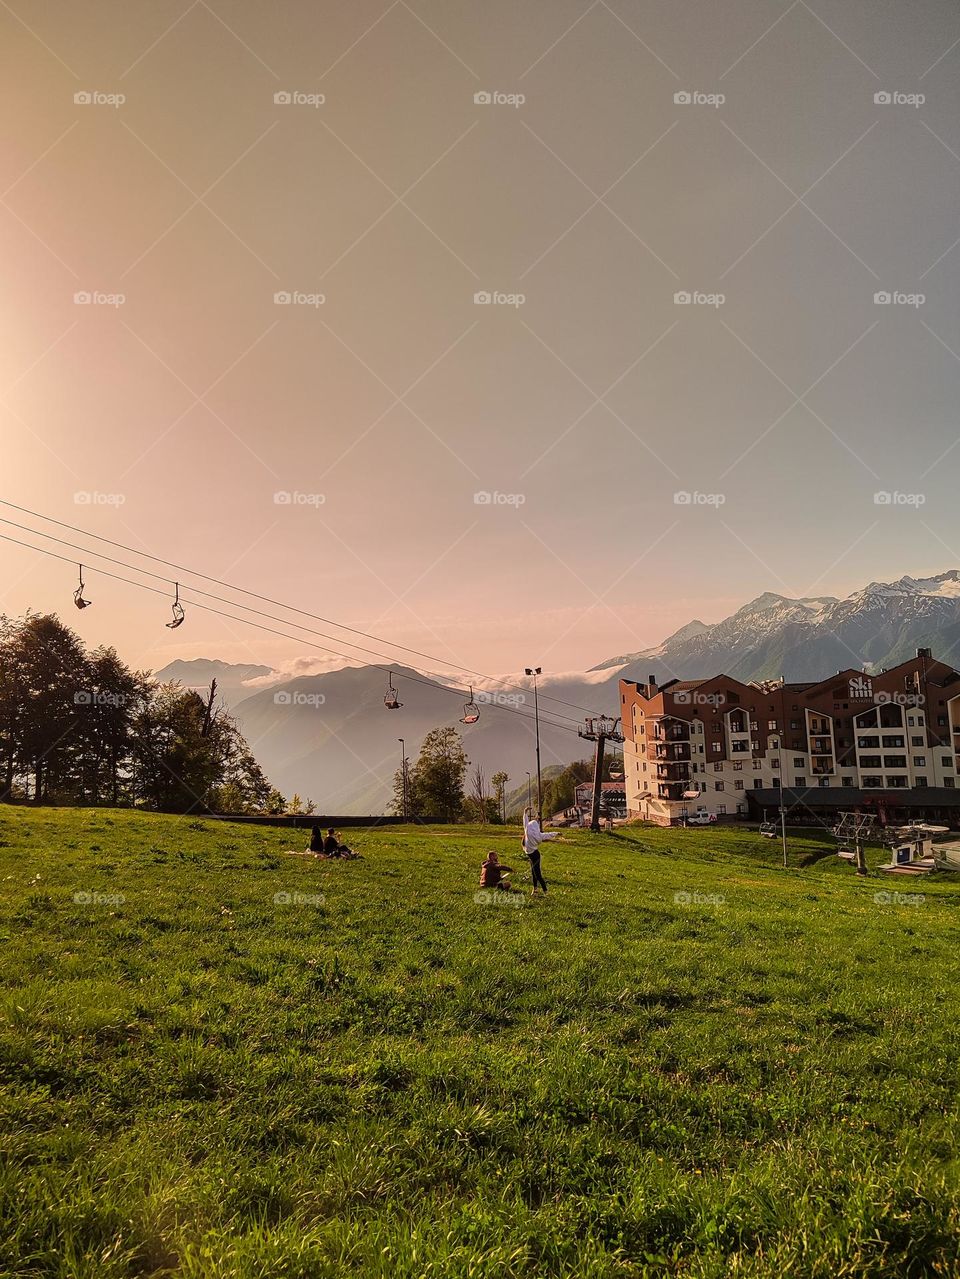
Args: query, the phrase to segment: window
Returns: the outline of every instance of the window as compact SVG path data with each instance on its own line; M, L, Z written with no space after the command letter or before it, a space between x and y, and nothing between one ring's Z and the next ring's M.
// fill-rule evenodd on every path
M744 781L741 779L737 779L734 784L735 786L735 790L742 791L744 790Z
M949 778L944 778L942 783L945 788L955 788L955 781L953 777Z
M915 747L924 745L924 738L921 736L911 736L911 745Z
M860 762L860 767L869 769L881 767L881 757L878 755L862 756Z
M854 778L851 776L843 776L841 782L842 786L847 787L854 787Z
M791 720L789 726L791 730L796 731L800 730L801 726L800 722L796 720Z
M769 740L769 747L772 749L778 749L780 746L780 741L778 737L771 737Z
M806 778L803 776L796 776L794 779L794 786L797 788L802 788L806 787Z
M918 775L915 780L916 787L921 788L926 788L928 785L928 780L926 776L920 776Z
M723 781L719 781L714 784L715 791L720 792L724 791L725 785Z
M732 764L733 771L742 771L743 765L741 761L737 761Z
M822 788L826 788L830 786L830 780L828 777L824 777L819 780L819 786Z
M751 720L750 725L750 729L755 732L759 730L759 723L755 720Z
M768 731L776 731L778 727L778 721L775 719L768 719Z
M865 788L883 788L883 778L880 776L868 775L863 777L862 782L862 786Z
M713 767L715 772L719 772L722 771L723 766L722 762L715 762Z
M937 722L938 726L945 727L947 724L947 719L945 715L937 715Z
M795 768L803 768L805 765L805 759L801 758L795 758L793 762Z
M711 745L712 752L716 754L720 753L721 749L721 743L717 742L713 742ZM734 742L734 749L737 749L737 744Z
M780 788L781 783L779 778L776 777L772 779L771 784L773 788Z
M951 769L953 761L950 756L942 756L941 761L942 767L945 769Z
M880 740L878 735L872 736L862 736L857 738L857 745L859 749L865 749L878 748L880 745Z
M908 716L907 721L909 727L915 727L915 717L911 715L912 716Z
M761 770L762 766L762 762L756 758L753 762L753 770L757 771Z
M774 758L770 761L772 769L778 770L780 767L780 762L779 758Z
M883 766L888 769L905 769L907 766L906 756L900 755L883 756Z
M908 779L903 776L894 775L887 778L887 787L891 789L898 789L907 788L908 784Z
M924 756L913 756L913 768L921 768L925 767L926 761Z

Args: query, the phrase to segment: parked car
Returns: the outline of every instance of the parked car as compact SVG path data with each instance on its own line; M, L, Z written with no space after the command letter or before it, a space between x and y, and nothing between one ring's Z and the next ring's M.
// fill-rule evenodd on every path
M686 825L693 825L700 826L715 823L717 819L715 814L704 812L697 812L686 817Z

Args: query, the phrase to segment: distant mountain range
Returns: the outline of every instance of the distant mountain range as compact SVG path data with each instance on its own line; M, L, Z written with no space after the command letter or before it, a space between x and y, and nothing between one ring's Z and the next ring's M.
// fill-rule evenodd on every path
M379 813L389 805L393 773L399 767L401 734L409 757L415 758L425 733L439 724L457 724L472 762L482 764L488 780L500 767L509 773L511 788L524 786L526 771L535 769L531 702L515 707L487 701L476 725L459 725L460 699L436 682L402 666L393 669L403 708L389 712L382 703L387 679L379 667L353 667L289 679L267 666L230 664L208 659L175 662L158 672L160 678L204 688L213 677L270 779L287 795L297 792L327 814ZM586 712L615 714L619 705L618 679L694 678L722 672L743 680L783 677L789 680L817 679L854 665L882 670L912 656L918 647L930 647L937 658L960 665L960 570L951 570L933 577L871 584L844 599L825 597L793 599L768 591L718 623L689 622L656 647L607 659L581 677L544 678L541 684L541 736L543 764L563 765L589 755L592 746L575 733Z

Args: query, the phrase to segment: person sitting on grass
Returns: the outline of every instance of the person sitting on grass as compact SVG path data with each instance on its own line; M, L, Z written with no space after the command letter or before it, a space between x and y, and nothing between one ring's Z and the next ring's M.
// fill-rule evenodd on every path
M349 859L360 856L346 845L340 842L335 828L329 828L326 838L323 843L323 851L327 857Z
M509 875L513 873L513 869L500 863L497 853L491 850L481 867L480 882L480 888L495 889L502 891L512 891Z
M314 824L311 831L311 836L308 851L318 857L324 856L324 839L322 831L318 824Z

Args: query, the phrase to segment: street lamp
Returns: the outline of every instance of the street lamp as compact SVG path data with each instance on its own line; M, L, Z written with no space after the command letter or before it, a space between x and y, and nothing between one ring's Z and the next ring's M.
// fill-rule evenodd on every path
M407 775L405 749L405 742L403 738L397 738L401 745L401 762L402 784L402 815L405 823L408 815L407 794Z
M541 759L540 750L540 741L538 699L537 676L542 673L542 667L525 668L525 675L533 677L535 708L536 758L537 786L537 812L538 820L543 821L542 805Z
M531 805L531 774L528 770L526 773L527 779L527 808L529 809Z

